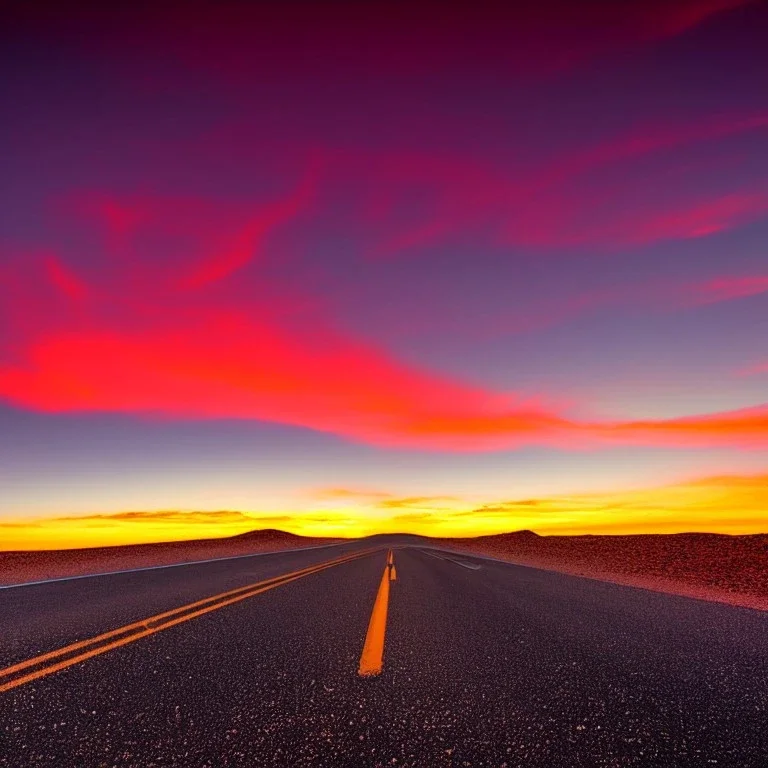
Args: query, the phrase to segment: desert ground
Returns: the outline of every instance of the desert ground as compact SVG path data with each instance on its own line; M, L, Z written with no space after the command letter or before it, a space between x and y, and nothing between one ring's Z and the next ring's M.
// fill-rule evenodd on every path
M442 539L440 544L462 551L482 554L520 564L637 587L764 610L768 610L768 534L744 535L729 535L702 533L619 535L540 536L528 530L506 534L460 539Z
M12 584L173 564L298 548L304 548L335 543L340 539L304 537L277 530L268 529L253 531L230 537L159 543L75 549L0 552L0 585Z
M530 530L471 538L444 538L412 537L427 548L431 544L463 552L483 555L523 565L658 591L764 610L768 610L768 534L734 536L702 533L625 535L540 536ZM187 562L333 544L343 539L303 537L277 530L261 530L225 538L163 543L63 550L0 552L0 584L10 584Z

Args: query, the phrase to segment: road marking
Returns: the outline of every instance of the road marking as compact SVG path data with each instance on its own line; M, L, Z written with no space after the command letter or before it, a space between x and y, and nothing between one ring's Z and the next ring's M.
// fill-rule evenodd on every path
M479 570L482 566L479 564L471 563L463 561L453 559L448 557L444 557L433 553L426 550L420 550L425 554L431 557L453 563L467 569L474 570Z
M96 636L26 660L0 670L0 681L46 662L54 662L20 676L0 683L0 693L4 692L46 676L93 657L197 617L315 573L368 555L377 550L370 549L348 555L222 593L155 615ZM62 658L78 651L82 651L68 658Z
M358 672L360 676L375 676L381 673L383 665L383 656L390 586L390 582L396 579L393 554L390 549L374 603L360 660Z
M396 569L394 563L394 557L393 552L390 548L388 555L387 564L389 571L390 581L396 581Z

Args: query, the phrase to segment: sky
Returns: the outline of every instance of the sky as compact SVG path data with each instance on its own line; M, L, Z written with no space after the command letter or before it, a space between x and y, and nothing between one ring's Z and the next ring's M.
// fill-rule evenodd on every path
M50 548L227 535L262 526L315 535L359 535L392 530L442 535L476 535L528 528L540 533L759 532L768 525L768 3L733 0L582 0L468 4L295 2L156 3L149 6L20 3L1 12L0 60L2 168L0 186L0 549Z

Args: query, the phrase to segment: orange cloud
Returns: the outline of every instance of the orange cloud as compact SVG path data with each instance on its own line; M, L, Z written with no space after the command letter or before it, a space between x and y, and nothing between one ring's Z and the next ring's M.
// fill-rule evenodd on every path
M268 527L267 523L236 511L223 511L205 512L168 510L164 511L134 511L119 513L9 521L0 522L2 550L53 549L145 543L231 536L261 527Z
M518 499L499 499L480 504L452 496L399 497L381 492L373 496L363 497L341 510L282 510L275 512L253 512L137 511L113 514L0 521L0 550L50 549L225 537L256 529L275 528L303 535L354 537L387 532L407 532L435 536L476 536L530 528L542 534L674 533L688 531L705 531L735 534L767 532L766 513L768 506L768 473L748 476L728 475L706 477L657 488L585 494L566 494Z
M466 531L502 532L519 528L530 528L541 534L581 535L587 533L603 534L620 533L669 533L699 531L735 534L763 533L768 530L765 511L768 507L768 474L748 476L714 476L657 488L611 493L599 493L549 497L532 500L500 502L470 510L463 517L459 527Z
M546 496L516 499L498 499L479 504L468 499L448 496L392 497L384 501L362 497L357 505L344 510L356 523L351 526L359 533L406 532L435 536L474 536L529 529L545 534L671 533L689 531L706 531L735 534L767 532L768 524L765 511L768 507L768 474L708 476L655 488Z
M450 508L460 501L456 496L437 495L423 496L397 497L379 502L377 506L382 509L433 509Z
M340 500L363 501L374 501L382 499L389 499L392 495L390 492L367 489L363 489L340 487L330 487L311 490L307 494L313 498L320 500Z
M600 436L608 439L639 444L664 444L677 446L728 445L746 448L763 448L768 446L768 405L719 413L692 416L673 419L637 421L616 424L598 429Z
M255 530L274 528L301 535L342 536L355 535L360 529L360 521L351 519L349 515L326 511L320 512L247 513L236 511L197 511L161 510L157 511L131 511L119 513L12 520L0 520L0 551L58 549L176 541L229 537Z
M381 522L381 529L398 530L437 536L475 536L529 529L541 534L564 535L652 533L671 533L697 531L737 534L763 533L768 531L766 512L768 508L768 474L748 476L713 476L661 487L625 491L551 496L495 501L475 506L468 502L451 509L432 508L395 516Z

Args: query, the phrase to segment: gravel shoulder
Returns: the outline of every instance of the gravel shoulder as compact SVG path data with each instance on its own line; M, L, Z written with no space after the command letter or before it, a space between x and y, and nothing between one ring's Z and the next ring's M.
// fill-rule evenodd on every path
M434 542L452 549L490 556L518 564L668 593L768 611L768 534L734 536L702 533L607 536L540 536L528 530L514 533L461 539L441 539Z

